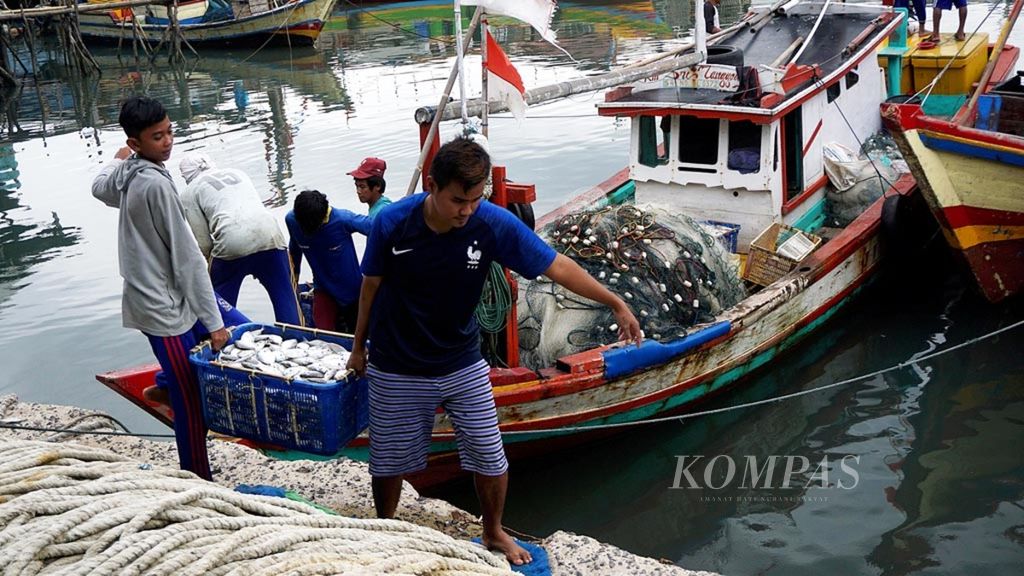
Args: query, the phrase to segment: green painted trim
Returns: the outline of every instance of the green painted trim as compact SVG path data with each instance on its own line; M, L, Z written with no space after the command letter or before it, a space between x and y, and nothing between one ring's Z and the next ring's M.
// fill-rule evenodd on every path
M611 205L620 205L632 201L635 197L636 185L634 180L628 180L627 182L608 195L598 203L598 208L602 208Z
M967 97L963 94L957 95L933 94L925 99L922 106L924 113L931 116L952 117L963 105L966 101Z
M806 232L812 232L821 226L824 222L826 218L825 209L827 200L823 197L792 225L795 227Z

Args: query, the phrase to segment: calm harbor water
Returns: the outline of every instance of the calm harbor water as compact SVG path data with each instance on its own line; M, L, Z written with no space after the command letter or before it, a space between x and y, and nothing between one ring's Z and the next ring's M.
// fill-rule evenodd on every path
M1024 558L1024 330L1017 330L884 375L766 405L694 419L631 429L578 449L513 465L507 524L535 536L562 529L584 533L643 555L664 558L685 567L731 573L1005 574L1018 572ZM450 4L435 1L361 7L341 1L316 49L207 52L181 70L139 64L109 49L95 51L103 75L81 79L64 68L57 52L42 55L40 79L1 99L6 116L0 130L0 161L13 165L0 195L0 394L15 393L24 401L67 404L105 410L139 432L165 432L160 425L94 381L94 373L152 360L143 337L120 327L120 282L116 262L116 213L90 197L89 182L125 139L116 122L119 98L144 90L167 103L176 128L175 156L202 149L218 163L246 169L275 213L282 218L298 190L322 189L336 206L362 211L346 173L371 154L388 160L389 196L401 197L412 173L418 139L412 111L422 104L436 104L453 60ZM823 386L957 345L1024 318L1024 302L988 307L955 275L943 279L885 276L809 341L707 407L725 407ZM516 23L496 20L496 32L530 87L612 68L675 45L692 23L682 1L560 2L559 36L575 63ZM491 150L513 179L537 184L539 214L610 175L625 163L629 126L593 114L600 95L584 95L532 109L522 125L502 114L492 124ZM828 458L829 480L806 487L742 489L738 480L718 489L690 488L678 473L680 458L698 456L743 466L748 459L819 463ZM971 3L968 28L996 34L1010 4ZM271 319L270 307L258 285L245 284L238 307L255 319ZM441 494L469 510L476 506L470 488L461 484ZM723 0L723 22L732 20L746 6ZM1024 26L1017 25L1010 42L1024 46ZM956 17L946 13L943 30L952 31ZM700 465L689 469L703 485Z

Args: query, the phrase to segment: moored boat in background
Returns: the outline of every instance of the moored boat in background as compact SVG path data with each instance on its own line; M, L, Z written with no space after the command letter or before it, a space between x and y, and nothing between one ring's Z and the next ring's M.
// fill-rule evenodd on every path
M274 41L294 45L311 45L318 37L333 8L335 0L251 0L247 2L223 0L194 0L178 5L177 18L182 38L192 44L217 46ZM82 37L87 40L122 43L143 40L148 43L159 43L166 38L171 19L168 7L152 5L133 8L119 8L104 12L84 12L79 15L79 26ZM91 4L101 4L103 0L92 0Z
M979 84L977 98L964 103L952 119L928 113L918 100L883 104L883 115L950 247L964 258L983 296L992 302L999 302L1020 292L1024 287L1024 89L1021 84L1023 72L1004 78L1016 60L1019 50L1015 47L1004 47L1006 37L1020 13L1022 1L1016 0L989 61L989 69Z

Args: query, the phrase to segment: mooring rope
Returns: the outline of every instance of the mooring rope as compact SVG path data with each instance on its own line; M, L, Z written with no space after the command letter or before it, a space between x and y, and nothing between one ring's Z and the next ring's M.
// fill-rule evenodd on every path
M507 562L476 544L455 539L434 530L399 520L357 519L328 514L308 504L284 498L244 494L199 479L187 472L157 469L136 463L104 449L39 441L0 441L0 571L6 574L38 575L189 575L364 574L511 575Z
M626 422L516 431L502 431L502 437L545 433L564 433L636 427L673 421L680 421L773 403L855 383L909 367L972 345L1018 328L1024 325L1024 319L1009 325L949 347L903 361L885 368L828 384L777 396L735 405L671 416Z

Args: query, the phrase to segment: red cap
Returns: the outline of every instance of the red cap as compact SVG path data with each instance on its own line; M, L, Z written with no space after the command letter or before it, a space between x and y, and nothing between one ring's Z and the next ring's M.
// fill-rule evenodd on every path
M387 166L385 161L374 157L364 158L359 167L352 171L347 173L357 179L367 179L373 176L383 177L385 171Z

